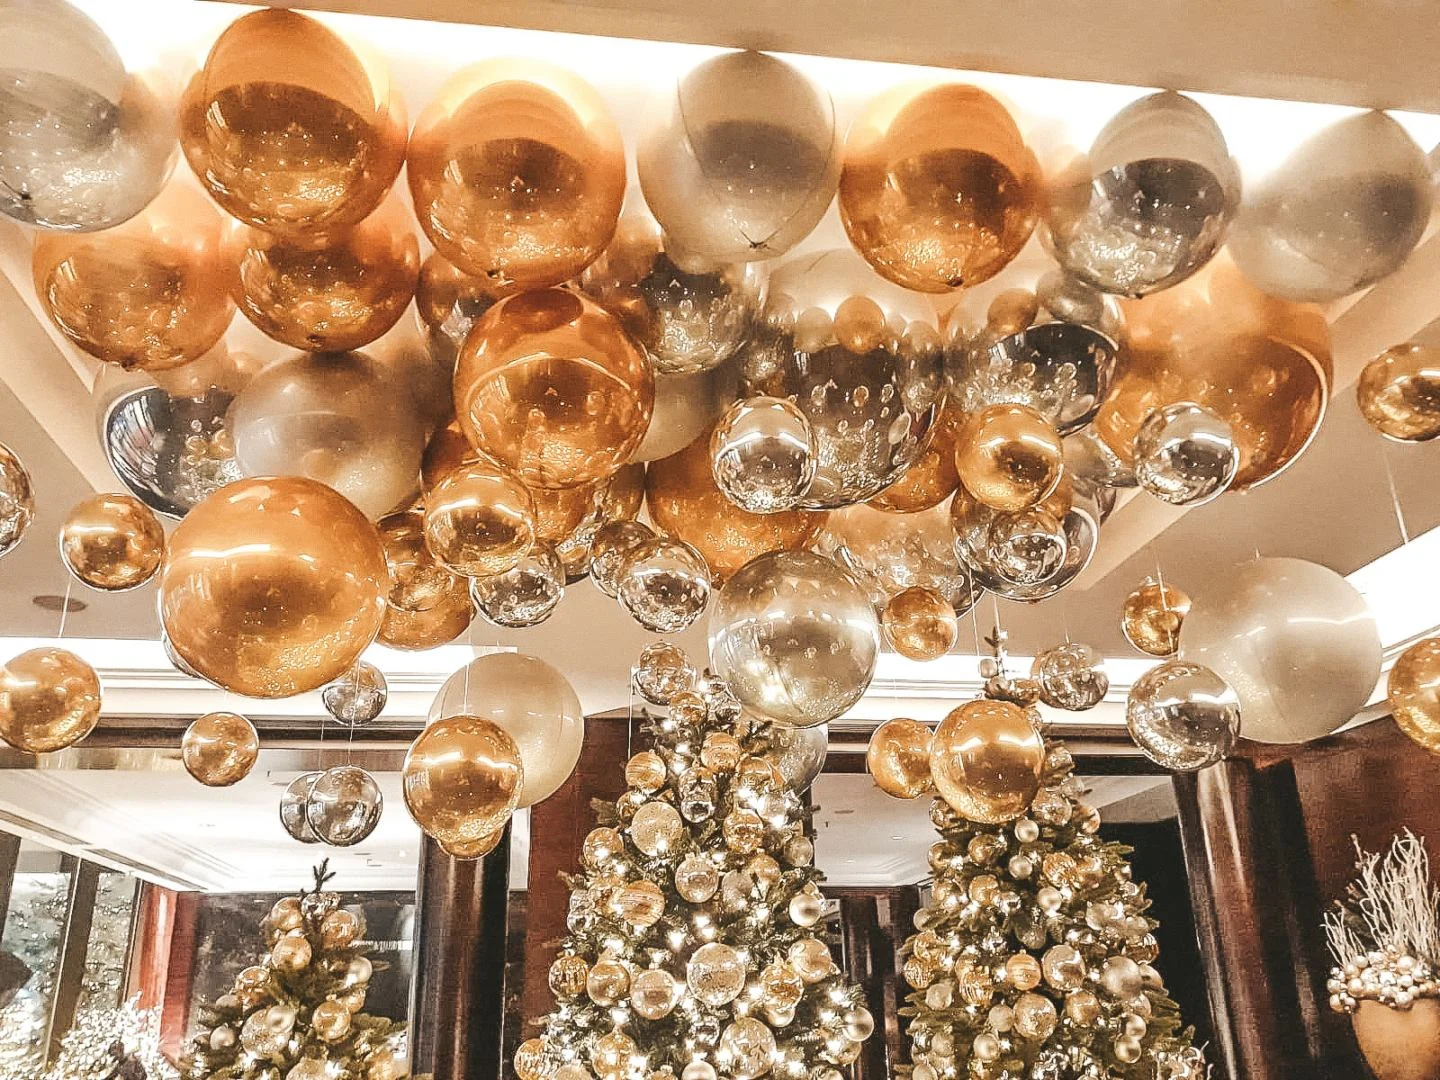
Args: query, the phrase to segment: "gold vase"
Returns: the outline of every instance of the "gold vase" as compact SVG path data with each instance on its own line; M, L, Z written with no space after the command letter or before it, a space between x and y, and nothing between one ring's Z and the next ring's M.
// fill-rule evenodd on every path
M1416 1003L1408 1010L1395 1009L1374 1001L1362 1001L1353 1017L1353 1027L1357 1041L1371 1069L1379 1080L1440 1080L1440 1000L1426 999Z

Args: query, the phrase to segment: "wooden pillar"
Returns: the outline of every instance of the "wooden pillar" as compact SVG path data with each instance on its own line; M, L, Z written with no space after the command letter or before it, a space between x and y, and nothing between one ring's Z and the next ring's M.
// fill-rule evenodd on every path
M882 896L881 904L883 911L882 924L887 930L889 938L886 966L882 980L884 1011L876 1014L877 1037L882 1031L889 1055L891 1073L895 1074L897 1066L909 1062L908 1018L899 1015L899 1009L905 1005L910 988L902 976L904 945L915 931L913 919L920 906L918 885L891 888Z
M158 984L161 1008L161 1048L169 1057L178 1058L185 1053L193 982L197 925L201 894L193 892L171 894L173 904L163 970Z
M19 836L0 831L0 936L3 936L4 929L17 870L21 840Z
M124 998L138 994L140 1009L155 1008L163 1003L168 973L178 894L148 882L141 882L136 900Z
M893 977L893 951L888 937L880 926L878 896L875 891L840 892L839 900L842 929L843 966L851 980L859 984L865 995L866 1006L875 1018L876 1032L864 1043L853 1070L854 1080L888 1080L892 1073L889 1050L883 1029L886 1010L885 979L887 972Z
M46 1046L46 1062L53 1062L60 1052L62 1039L73 1023L84 979L84 969L92 925L100 867L93 863L65 855L61 865L69 872L69 885L47 1027Z

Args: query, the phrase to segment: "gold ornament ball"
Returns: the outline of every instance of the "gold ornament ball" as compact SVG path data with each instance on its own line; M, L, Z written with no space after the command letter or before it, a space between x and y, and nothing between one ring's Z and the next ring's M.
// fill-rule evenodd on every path
M593 1080L592 1075L586 1067L578 1062L570 1062L559 1067L554 1074L554 1080Z
M938 975L937 969L932 965L912 955L903 965L902 974L908 985L917 990L928 988L934 982Z
M1016 1033L1027 1040L1041 1041L1047 1038L1053 1033L1058 1020L1055 1006L1049 998L1039 994L1026 992L1022 994L1016 1001L1013 1007L1013 1028Z
M237 990L262 990L268 986L270 979L270 974L264 967L257 965L252 965L239 972L236 977L235 986Z
M99 721L101 706L101 685L95 671L74 653L55 647L43 647L23 652L0 668L0 740L19 750L34 754L53 752L72 745L89 735Z
M794 941L786 953L790 965L799 976L804 983L813 985L822 981L837 971L829 946L824 942L814 937L807 937Z
M249 775L257 759L260 746L258 735L252 723L246 718L235 713L220 711L201 716L191 723L182 737L182 761L188 773L201 784L210 787L224 787L232 785Z
M586 975L585 990L588 997L598 1005L605 1007L613 1006L630 992L630 979L626 967L611 956L607 955L596 962Z
M980 1032L973 1041L972 1048L975 1057L982 1062L992 1062L998 1060L1002 1052L1002 1047L997 1037L987 1032Z
M716 1080L717 1076L716 1070L709 1062L697 1059L690 1062L682 1069L681 1080Z
M614 1080L624 1075L629 1071L631 1059L636 1052L636 1043L618 1027L596 1040L592 1047L590 1057L591 1066L597 1076L603 1080Z
M339 909L325 915L321 924L320 933L322 946L327 949L341 949L349 947L359 938L361 930L359 917L351 910Z
M519 1080L543 1080L547 1075L545 1044L543 1038L531 1038L526 1040L517 1048L513 1057L514 1067Z
M958 637L958 620L953 606L937 590L924 586L912 586L891 597L884 608L881 621L887 637L897 653L909 659L923 662L937 659L951 651Z
M1113 956L1106 960L1101 969L1100 984L1103 990L1111 997L1121 1000L1127 1000L1136 996L1144 988L1142 968L1134 960L1124 956Z
M708 715L708 708L704 697L694 690L679 690L671 696L668 706L669 717L678 724L689 726L703 725Z
M763 896L780 883L781 877L781 869L778 862L771 856L762 852L754 856L746 866L746 871L754 881Z
M713 897L720 884L720 876L718 870L708 858L693 852L685 857L675 871L674 880L676 889L683 899L691 903L703 903Z
M988 906L994 901L999 889L998 879L992 874L980 874L971 879L967 891L971 900L978 904Z
M1123 1035L1115 1040L1113 1048L1116 1058L1124 1064L1133 1064L1138 1062L1142 1054L1142 1045L1139 1039L1129 1035Z
M1099 1000L1095 994L1088 990L1078 990L1067 995L1065 1002L1066 1017L1073 1023L1082 1027L1090 1027L1099 1019L1101 1008Z
M343 1005L353 1014L359 1012L364 1008L366 997L366 989L362 987L352 987L336 995L335 999Z
M963 1002L976 1007L984 1007L989 1005L994 995L994 982L990 972L985 966L968 957L961 957L954 966L955 985Z
M293 973L304 970L311 963L313 952L310 943L303 933L292 931L278 940L271 951L271 961L276 968Z
M327 1042L336 1042L344 1038L349 1032L351 1025L351 1014L340 1001L328 1000L317 1005L312 1012L311 1027L320 1038Z
M585 991L589 967L582 957L567 954L558 957L553 961L548 974L548 981L551 991L560 999L576 997Z
M869 1010L863 1007L856 1007L845 1012L843 1019L845 1036L855 1043L866 1041L874 1031L874 1019Z
M370 1056L368 1065L367 1080L402 1080L410 1074L405 1060L388 1047L383 1047Z
M823 897L812 882L791 898L788 907L788 912L791 922L800 927L809 927L815 925L823 917L825 904Z
M785 859L791 866L798 867L809 866L814 860L814 846L812 841L804 835L797 835L786 841L782 853Z
M1076 887L1080 881L1079 867L1074 858L1068 852L1058 851L1047 854L1042 861L1042 872L1045 878L1057 887Z
M1018 990L1023 991L1033 990L1040 984L1042 977L1041 963L1028 953L1017 953L1007 959L1005 965L1005 976L1008 982Z
M765 832L763 820L756 811L742 808L733 811L725 817L723 824L723 833L726 845L729 849L743 854L756 851L763 845Z
M582 857L587 866L593 869L599 869L624 850L623 839L618 831L612 828L602 826L592 830L586 836L582 846Z
M272 926L283 931L298 929L303 925L303 915L298 898L294 897L285 897L276 901L269 914L269 920Z
M724 732L715 731L706 734L701 749L701 761L704 766L718 772L730 772L737 767L743 752L740 743L734 736Z
M686 978L690 989L704 1004L718 1007L735 999L743 990L747 973L746 966L734 948L723 943L713 942L701 946L692 955L687 965Z
M625 777L627 784L648 794L657 791L665 782L667 771L663 758L653 750L646 750L633 755L625 766Z
M651 801L643 804L635 812L629 826L631 838L638 849L646 855L660 856L669 852L685 833L685 825L679 813L674 806L662 801Z
M1046 951L1042 959L1042 969L1046 983L1054 989L1061 992L1067 992L1079 989L1085 980L1087 969L1085 962L1078 950L1067 944L1060 944L1052 947Z
M613 903L614 910L621 919L629 925L641 928L655 925L664 913L665 897L659 886L652 881L642 880L625 885L617 894Z
M736 1020L726 1027L721 1037L718 1056L726 1066L726 1071L737 1080L752 1080L770 1071L776 1050L775 1040L772 1032L763 1022L753 1017L746 1016Z
M765 968L761 976L762 1003L768 1008L780 1010L792 1010L798 1005L804 993L804 982L800 975L792 965L784 961L774 961Z
M1058 487L1063 467L1062 441L1053 424L1033 408L1018 404L990 405L969 416L956 442L956 468L962 486L976 500L993 509L1008 512L1024 510L1045 500Z
M667 972L661 969L649 969L637 974L631 985L630 998L632 1007L639 1016L651 1020L658 1020L668 1015L674 1008L679 988L674 978Z
M743 756L737 767L737 778L761 790L768 788L776 789L784 787L784 779L775 763L768 758L754 755Z
M83 500L71 509L60 529L60 553L69 571L83 584L101 591L124 591L143 585L156 575L164 559L165 534L153 511L137 498L123 494L98 494Z
M878 787L893 798L916 799L931 787L930 758L932 734L926 725L912 719L896 718L881 724L871 736L866 755L867 769Z
M1407 736L1430 752L1440 752L1440 638L1427 638L1409 647L1397 659L1389 674L1387 687L1389 706L1396 723Z
M932 740L930 759L932 777L939 792L955 811L973 821L994 825L1012 820L1026 811L1039 788L1045 753L1044 744L1022 707L1009 702L983 699L966 703L950 713L937 728Z
M795 1020L795 1009L779 1009L766 1005L764 1009L766 1021L772 1028L782 1028L787 1026Z
M1356 394L1361 413L1373 429L1390 439L1408 442L1426 441L1440 435L1440 351L1434 347L1407 343L1388 350L1367 364L1356 383Z
M1183 621L1191 606L1190 597L1172 584L1147 580L1129 594L1124 603L1122 618L1122 632L1132 646L1149 655L1165 657L1174 655L1178 649L1180 632Z

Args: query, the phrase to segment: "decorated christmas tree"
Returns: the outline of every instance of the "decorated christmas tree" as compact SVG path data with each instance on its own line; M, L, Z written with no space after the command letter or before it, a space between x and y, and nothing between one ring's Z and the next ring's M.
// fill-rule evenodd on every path
M668 703L668 715L647 727L654 747L635 754L626 765L627 790L615 803L597 804L600 824L584 840L582 873L570 879L569 933L548 975L558 1005L544 1021L544 1033L517 1048L514 1065L521 1080L713 1080L717 1077L840 1080L840 1068L854 1061L874 1025L859 988L843 979L823 934L825 904L805 827L807 807L799 791L811 778L788 766L783 746L795 733L745 717L720 683L695 676L672 646L648 649L636 682L651 701ZM653 665L657 650L672 650L670 668Z
M373 966L361 941L365 928L358 912L340 906L340 896L325 889L331 876L324 862L315 870L315 889L278 900L261 926L270 950L260 962L239 972L232 990L203 1011L205 1030L197 1035L181 1070L185 1080L399 1080L406 1075L403 1026L362 1012Z

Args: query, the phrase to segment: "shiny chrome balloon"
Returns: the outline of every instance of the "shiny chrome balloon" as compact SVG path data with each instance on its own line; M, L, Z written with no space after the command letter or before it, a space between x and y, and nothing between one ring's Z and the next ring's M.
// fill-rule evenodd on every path
M32 484L28 472L19 458L10 448L0 442L0 557L9 552L21 541L34 516L34 505Z
M1134 471L1139 485L1150 494L1175 505L1195 506L1212 500L1228 489L1238 472L1241 456L1230 425L1212 411L1192 402L1179 402L1160 407L1144 421L1137 432L1134 448Z
M828 750L828 723L806 728L791 727L775 723L769 732L769 743L762 755L772 761L791 790L802 792L810 786L822 771Z
M548 543L536 542L516 567L504 573L471 579L471 594L478 610L485 619L495 625L510 628L520 628L538 625L548 619L563 598L566 579L564 567L554 547Z
M311 786L305 808L306 821L319 840L332 846L346 847L358 844L371 834L378 823L383 809L383 796L377 783L367 771L355 765L341 765L330 768L319 775Z
M797 508L814 481L816 460L815 438L809 421L796 405L782 398L758 397L737 401L722 415L711 436L710 449L713 476L720 491L740 508L756 513L770 513Z
M959 396L960 407L972 412L992 404L1011 403L1025 404L1053 421L1062 435L1080 429L1093 418L1109 388L1118 355L1118 345L1093 327L1058 321L1034 326L1000 340L979 353L969 353L958 375L952 374L951 385Z
M113 400L101 417L101 443L111 467L130 492L157 513L178 519L216 490L242 477L225 418L234 396L229 391L212 387L195 396L174 395L155 385L143 385Z
M301 774L289 783L282 794L279 806L280 821L288 834L295 840L309 844L320 842L320 838L309 824L307 810L312 788L322 773L315 771Z
M1054 595L1078 577L1093 557L1099 533L1101 511L1093 500L1083 497L1077 489L1073 505L1055 518L1061 531L1057 534L1041 527L1049 523L1031 518L1027 531L996 520L1008 516L970 500L952 514L957 555L970 567L975 583L1005 598L1025 602L1038 602ZM1063 556L1055 558L1060 536L1064 544ZM996 539L1004 540L1011 547L996 549Z
M637 545L622 564L617 580L617 597L639 625L654 633L676 633L692 625L703 613L709 601L711 587L709 570L702 556L689 544L667 537L655 537Z
M352 727L368 724L380 715L388 699L388 687L383 671L367 661L356 661L350 671L321 690L322 705L333 718Z
M1098 488L1134 488L1138 482L1132 468L1124 463L1093 430L1086 428L1063 438L1064 470L1073 480L1081 481Z
M1102 655L1092 647L1078 642L1067 642L1039 653L1032 664L1031 676L1040 685L1041 699L1049 706L1070 711L1085 711L1099 704L1109 690L1109 679L1104 669Z
M1173 771L1193 771L1218 762L1230 752L1237 737L1242 717L1239 699L1229 684L1212 670L1200 664L1184 660L1169 660L1147 671L1131 686L1126 709L1127 727L1133 739L1148 758Z

